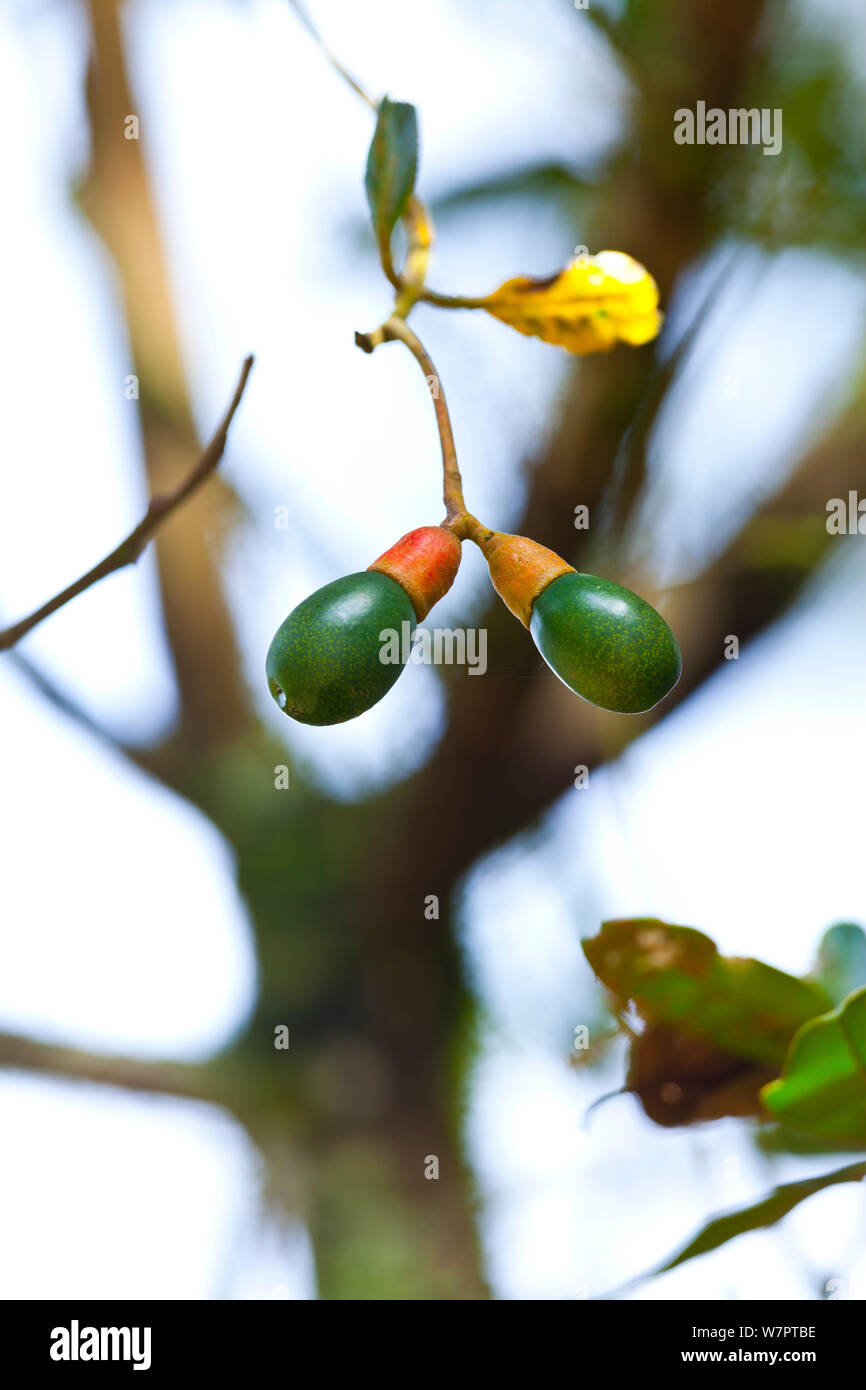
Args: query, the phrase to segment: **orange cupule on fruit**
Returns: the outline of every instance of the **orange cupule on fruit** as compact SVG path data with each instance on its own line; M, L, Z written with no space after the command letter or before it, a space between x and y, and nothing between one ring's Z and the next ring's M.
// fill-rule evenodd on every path
M486 538L479 538L478 543L487 560L493 586L511 612L529 629L533 604L538 595L555 579L564 574L574 572L573 567L551 550L526 537L491 531Z

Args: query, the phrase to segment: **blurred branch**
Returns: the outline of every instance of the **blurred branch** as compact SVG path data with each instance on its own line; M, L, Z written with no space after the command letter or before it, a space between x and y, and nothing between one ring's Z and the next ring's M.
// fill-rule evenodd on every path
M8 653L7 662L29 681L35 690L65 716L91 735L144 770L149 770L148 754L137 750L117 739L110 731L91 716L89 712L50 679L41 668L15 649Z
M593 1L580 11L580 17L588 21L606 42L614 58L620 65L624 73L633 84L637 92L641 93L645 86L644 75L637 56L622 33L620 23L609 15L602 5Z
M144 517L126 538L98 564L27 617L0 632L0 651L10 648L40 623L105 577L136 562L158 529L206 480L217 468L225 450L229 428L242 398L254 359L249 355L244 362L233 398L215 434L190 473L172 491L151 497Z
M438 217L486 203L508 198L549 200L557 197L571 200L587 194L597 192L598 185L561 161L548 160L540 163L528 163L466 183L450 186L448 192L430 200L431 209Z
M293 1138L305 1134L311 1117L319 1118L316 1095L299 1087L297 1075L287 1072L279 1060L289 1054L271 1052L270 1057L251 1058L230 1048L205 1062L187 1063L164 1059L153 1060L106 1054L39 1041L24 1035L0 1032L0 1069L14 1069L64 1079L110 1086L135 1092L170 1096L218 1105L230 1112L258 1145L276 1116L277 1128L284 1140L290 1132Z
M49 676L41 666L22 654L17 647L8 652L6 662L28 680L34 689L58 711L87 734L97 739L142 772L153 777L167 786L173 786L178 767L184 761L182 752L178 751L175 739L152 746L143 744L138 746L125 742L99 721L64 689Z
M599 529L600 537L603 543L610 534L630 523L635 514L646 480L650 442L669 393L710 325L711 315L731 282L731 277L743 256L742 248L735 248L726 259L692 312L692 316L674 347L648 379L632 421L622 437L611 471L611 482L604 499Z
M39 1042L26 1037L0 1032L0 1067L42 1073L60 1078L110 1085L138 1092L156 1093L212 1102L222 1099L215 1088L212 1067L202 1064L186 1064L160 1061L156 1062L96 1053Z

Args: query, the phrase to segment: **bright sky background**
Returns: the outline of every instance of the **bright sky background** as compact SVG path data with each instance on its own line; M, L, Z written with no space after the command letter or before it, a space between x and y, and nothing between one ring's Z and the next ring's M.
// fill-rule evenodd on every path
M467 959L491 1016L467 1131L486 1195L484 1225L493 1284L500 1297L572 1298L600 1292L661 1260L713 1211L759 1194L772 1180L738 1124L679 1134L652 1127L626 1098L582 1119L593 1096L620 1084L621 1055L587 1079L563 1060L592 995L578 940L606 916L650 912L706 929L723 947L801 971L830 921L866 919L862 850L864 650L850 638L861 626L866 566L858 541L838 542L847 584L823 583L790 620L747 649L679 712L555 808L539 833L490 857L465 886L463 917ZM353 330L376 324L388 300L363 233L362 171L370 118L326 67L282 0L133 0L128 17L144 149L156 179L198 421L207 435L222 411L245 352L258 360L224 466L251 513L230 562L239 633L263 715L336 795L356 795L425 760L442 724L435 680L415 666L363 720L327 732L287 727L265 692L261 658L277 622L314 586L368 562L406 528L439 519L438 446L418 368L395 349L367 359L353 347ZM5 815L0 974L0 1028L99 1050L191 1058L206 1056L240 1026L255 994L255 964L228 848L205 819L57 715L8 664L0 664L0 737ZM0 372L4 382L0 605L8 618L28 610L103 555L138 518L144 503L134 410L122 393L129 360L107 257L70 205L67 186L87 155L81 99L85 33L74 4L17 5L0 11L0 115L4 190ZM2 1072L1 1297L311 1297L314 1277L303 1232L274 1232L258 1210L255 1155L237 1126L210 1108ZM657 436L653 460L667 544L653 557L666 582L686 577L781 476L836 389L862 329L866 296L851 270L800 251L763 266L746 254ZM406 0L312 3L333 44L372 89L415 101L422 114L422 184L429 194L545 154L591 170L622 133L621 83L584 18L565 4L426 3L422 44L405 28ZM420 309L418 324L445 376L466 478L478 511L507 529L519 509L518 466L543 431L564 365L559 355L495 325ZM171 725L175 697L158 620L151 558L58 613L28 640L26 651L112 732L145 741ZM643 1297L814 1297L826 1277L845 1277L852 1296L866 1297L862 1193L845 1187L814 1198L777 1232L755 1235L637 1292ZM545 273L567 259L582 230L525 210L447 219L435 282L478 294L518 270ZM441 611L441 623L470 622L483 597L483 565L471 556ZM389 515L371 516L356 459L376 455ZM667 332L678 333L704 288L699 275L672 306ZM818 1170L815 1161L792 1160L771 1177ZM272 525L279 504L294 516L288 533Z

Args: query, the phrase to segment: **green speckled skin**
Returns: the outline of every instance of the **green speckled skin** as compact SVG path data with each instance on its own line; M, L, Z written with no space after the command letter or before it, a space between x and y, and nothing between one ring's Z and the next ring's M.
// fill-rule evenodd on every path
M317 590L290 613L273 638L265 665L271 695L286 714L301 722L316 725L330 725L352 719L369 709L386 694L403 670L401 663L382 664L380 632L388 628L402 634L401 623L408 621L414 631L416 615L408 595L396 581L379 572L366 571L345 576Z
M681 673L681 655L671 629L653 607L630 590L602 578L578 572L565 574L552 581L535 599L529 629L545 661L568 687L592 704L618 713L638 713L651 709L674 687Z

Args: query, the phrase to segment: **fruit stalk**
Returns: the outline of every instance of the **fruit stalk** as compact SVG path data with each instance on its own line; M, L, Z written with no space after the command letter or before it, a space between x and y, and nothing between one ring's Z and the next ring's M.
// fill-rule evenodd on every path
M400 340L409 348L424 373L433 401L441 444L443 471L443 499L446 511L445 525L461 538L457 525L466 512L462 488L462 481L448 407L440 378L432 359L417 336L402 317L394 314L381 327L382 341Z

